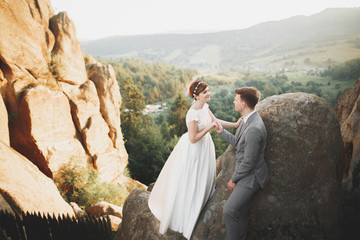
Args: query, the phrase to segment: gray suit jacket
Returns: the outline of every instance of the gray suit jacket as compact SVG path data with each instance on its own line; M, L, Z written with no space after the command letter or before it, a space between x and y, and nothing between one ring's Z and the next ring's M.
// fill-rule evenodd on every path
M235 136L224 129L220 136L223 139L236 147L236 163L235 170L231 178L235 184L240 184L247 187L252 188L256 177L262 189L270 177L269 176L268 169L264 157L266 143L267 133L265 126L262 119L256 111L248 119L243 127L243 122L240 123L238 134Z

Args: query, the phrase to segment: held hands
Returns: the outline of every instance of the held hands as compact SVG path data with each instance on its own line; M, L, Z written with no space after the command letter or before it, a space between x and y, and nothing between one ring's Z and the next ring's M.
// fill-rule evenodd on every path
M223 130L223 127L219 121L215 121L215 131L220 134Z
M211 122L208 126L209 126L209 130L213 128L214 126L215 130L217 128L219 123L216 121Z

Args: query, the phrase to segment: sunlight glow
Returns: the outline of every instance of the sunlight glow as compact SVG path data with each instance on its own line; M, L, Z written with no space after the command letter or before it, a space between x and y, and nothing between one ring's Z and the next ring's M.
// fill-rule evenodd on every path
M282 0L254 0L250 1L238 0L130 0L105 0L101 1L95 0L51 0L52 6L55 12L66 11L74 22L77 29L77 33L80 40L95 39L118 35L130 35L162 33L184 33L220 31L246 28L263 22L281 20L298 15L303 15L307 16L318 13L328 8L351 7L360 7L360 0L298 0L294 1Z

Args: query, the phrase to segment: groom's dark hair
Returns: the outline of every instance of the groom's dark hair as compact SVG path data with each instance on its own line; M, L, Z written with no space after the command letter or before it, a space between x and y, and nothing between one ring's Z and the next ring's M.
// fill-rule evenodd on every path
M253 87L243 87L235 90L235 93L240 95L241 98L247 105L249 107L252 109L255 108L256 104L259 102L260 98L260 93L258 89Z

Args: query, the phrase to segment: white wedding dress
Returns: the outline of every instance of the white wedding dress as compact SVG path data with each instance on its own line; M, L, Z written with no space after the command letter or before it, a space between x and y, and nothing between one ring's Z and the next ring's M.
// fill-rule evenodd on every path
M163 234L170 228L174 231L182 233L188 239L190 238L200 213L205 204L215 191L215 187L216 161L214 144L211 137L210 133L206 133L201 139L194 143L189 142L188 133L184 133L168 158L156 182L150 195L148 204L151 211L160 222L160 227L159 232ZM212 121L208 111L208 106L206 103L203 108L199 110L189 109L186 116L186 122L194 121L198 121L198 130L201 130Z

